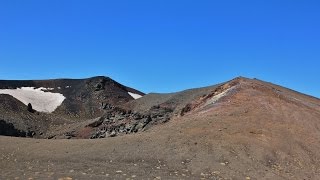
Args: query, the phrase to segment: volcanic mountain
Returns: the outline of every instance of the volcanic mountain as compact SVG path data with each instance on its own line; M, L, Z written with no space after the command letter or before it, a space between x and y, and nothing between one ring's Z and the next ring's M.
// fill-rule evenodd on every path
M112 106L117 106L144 95L142 92L136 90L122 85L107 77L100 76L87 79L66 79L44 80L36 80L22 81L16 80L12 81L8 80L4 80L0 81L0 120L1 124L0 131L0 135L14 135L17 131L19 136L24 133L24 136L39 136L46 132L49 126L59 125L74 122L78 123L84 120L100 117L104 114L107 107ZM30 102L34 112L31 113L27 111L27 106ZM13 131L6 129L5 126L10 126Z
M138 91L121 85L111 80L103 85L98 85L103 77L84 80L63 80L43 81L49 84L28 84L6 81L1 82L1 87L7 89L27 89L21 87L34 87L34 90L62 94L66 99L52 112L29 112L26 104L10 95L1 95L1 131L3 135L8 135L9 128L12 135L17 136L26 133L21 124L32 130L33 137L47 139L0 137L1 153L1 178L79 179L271 179L320 179L320 99L260 80L239 77L227 82L208 87L193 89L175 93L163 94L152 93L145 95ZM132 98L131 93L143 96L137 99ZM65 86L77 87L69 91ZM87 94L85 100L80 98L82 94ZM61 82L55 86L53 82Z

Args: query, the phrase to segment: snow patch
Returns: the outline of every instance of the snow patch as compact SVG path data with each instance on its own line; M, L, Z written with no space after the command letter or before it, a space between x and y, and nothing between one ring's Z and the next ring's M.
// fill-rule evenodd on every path
M55 89L53 88L47 88L42 87L38 88L38 90L47 91L51 91Z
M130 92L127 93L135 99L138 99L142 97L141 95Z
M62 94L59 93L45 92L42 90L54 90L51 88L45 88L41 87L36 89L35 87L20 87L22 88L12 89L0 89L0 94L7 94L12 96L20 101L26 105L28 105L28 103L31 103L32 107L37 111L42 112L46 112L50 113L54 111L57 107L61 105L65 98Z

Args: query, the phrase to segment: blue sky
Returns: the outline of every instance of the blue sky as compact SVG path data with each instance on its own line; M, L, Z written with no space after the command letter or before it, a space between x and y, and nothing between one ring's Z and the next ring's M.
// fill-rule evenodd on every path
M101 75L109 76L123 84L133 87L145 92L169 92L182 90L188 88L211 85L231 79L237 76L253 77L282 85L320 98L319 68L320 62L320 1L306 0L275 0L247 1L229 0L225 1L185 0L181 1L167 0L126 1L120 0L115 1L93 0L57 0L53 1L35 0L0 0L0 79L41 79L66 77L71 78L80 78Z

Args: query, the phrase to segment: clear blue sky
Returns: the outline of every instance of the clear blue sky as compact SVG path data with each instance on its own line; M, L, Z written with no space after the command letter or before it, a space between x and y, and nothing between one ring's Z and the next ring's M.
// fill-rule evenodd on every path
M229 0L223 1L219 0L175 0L129 0L125 1L121 0L110 1L100 0L51 0L0 0L0 79L41 79L67 77L72 78L79 78L100 75L108 76L124 84L138 89L145 92L170 92L195 87L210 85L231 79L238 76L254 77L285 86L320 98L320 0L255 0L249 1Z

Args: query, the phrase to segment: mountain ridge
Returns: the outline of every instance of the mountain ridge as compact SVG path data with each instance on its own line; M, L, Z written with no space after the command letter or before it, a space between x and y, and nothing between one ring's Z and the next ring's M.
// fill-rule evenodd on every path
M62 105L53 113L29 112L26 105L20 102L10 95L0 95L0 134L5 135L0 137L2 159L0 166L3 172L0 177L13 179L17 177L53 178L98 179L124 179L132 177L142 179L158 178L167 179L320 179L320 144L318 140L320 136L320 99L274 84L255 79L239 77L229 81L208 87L198 88L167 94L147 94L137 99L131 98L125 86L119 88L117 84L100 78L96 78L71 85L74 89L67 88L60 90L41 89L41 91L60 93L78 102L73 93L83 92L88 96L79 104L69 101L76 112L82 112L78 109L95 108L95 113L90 115L82 114L78 117L65 113L69 108L67 104ZM34 138L16 138L7 136L28 137ZM107 97L103 102L99 97ZM43 171L43 167L50 167ZM119 97L112 99L114 95Z

